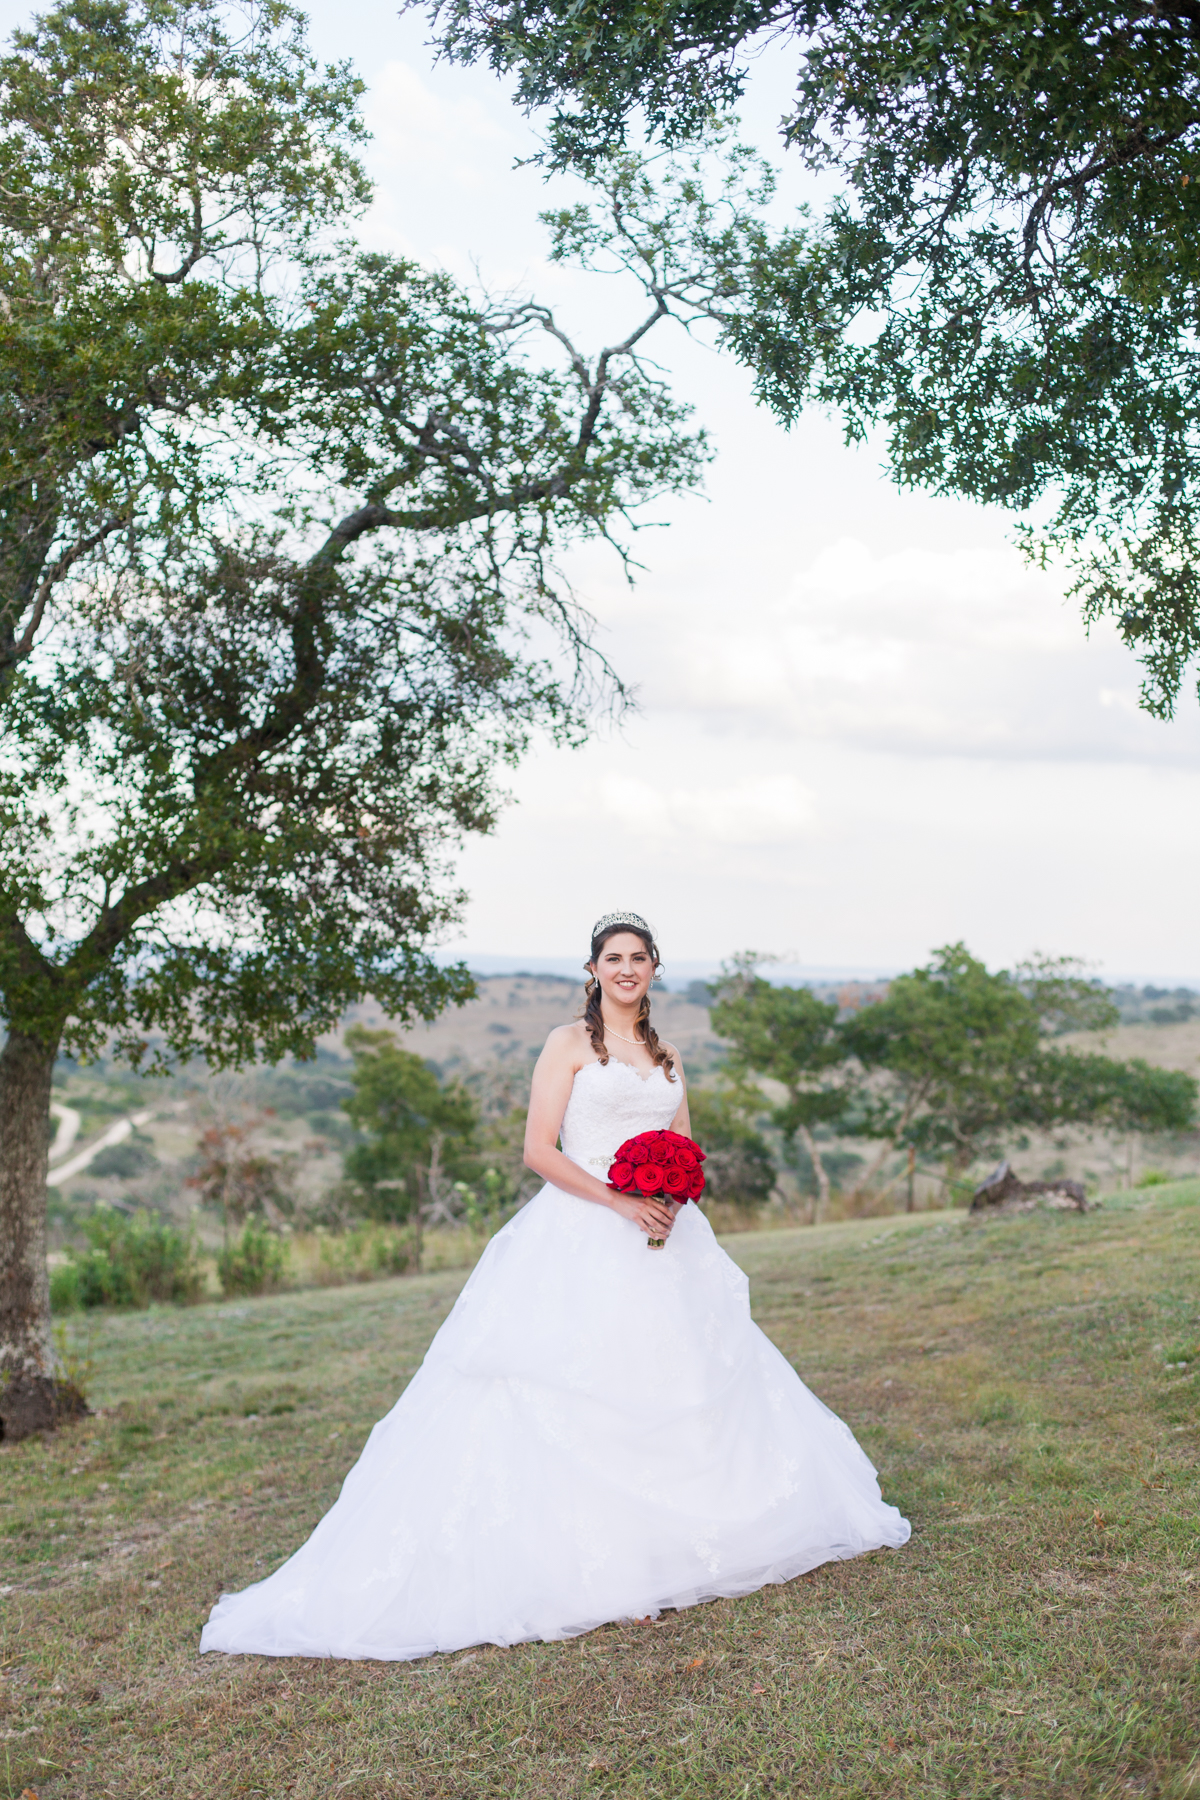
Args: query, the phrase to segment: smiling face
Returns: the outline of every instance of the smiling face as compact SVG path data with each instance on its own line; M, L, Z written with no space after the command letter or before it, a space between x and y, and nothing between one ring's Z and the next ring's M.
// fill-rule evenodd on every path
M655 966L654 957L641 937L632 932L620 931L607 938L590 967L597 978L604 996L624 1006L639 1003L651 985Z

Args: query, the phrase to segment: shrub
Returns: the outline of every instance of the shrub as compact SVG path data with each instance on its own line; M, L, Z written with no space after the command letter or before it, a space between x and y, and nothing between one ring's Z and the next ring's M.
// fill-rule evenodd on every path
M106 1305L141 1309L155 1302L192 1302L199 1298L204 1283L193 1238L162 1219L143 1213L130 1217L108 1208L98 1208L82 1226L90 1247L84 1253L68 1252L68 1261L51 1272L51 1305L61 1311Z
M417 1271L419 1267L420 1246L417 1232L412 1228L399 1228L382 1224L369 1224L336 1234L323 1231L316 1233L317 1251L311 1277L320 1285L338 1285L349 1282L370 1280Z
M157 1159L149 1148L139 1140L128 1140L106 1147L94 1157L90 1166L92 1174L97 1177L115 1177L123 1179L134 1179L157 1165Z
M744 1208L765 1205L775 1186L776 1168L768 1145L741 1108L738 1096L722 1091L693 1089L689 1099L692 1136L706 1152L705 1172L707 1183L704 1199L705 1204L733 1204Z
M92 1348L92 1326L88 1325L86 1338L81 1342L77 1336L69 1334L66 1325L60 1324L54 1327L53 1337L59 1365L59 1385L67 1389L67 1397L73 1397L84 1407L94 1371Z
M207 1126L201 1134L199 1168L188 1179L188 1185L199 1190L202 1203L218 1211L226 1228L263 1213L278 1224L292 1208L285 1189L285 1162L254 1148L254 1135L265 1121L264 1116L256 1115L240 1120L220 1120Z
M1137 1188L1145 1188L1170 1183L1174 1178L1165 1172L1157 1170L1148 1170L1140 1178L1136 1184Z
M275 1291L283 1285L287 1270L287 1250L285 1244L259 1221L250 1218L239 1237L222 1249L217 1258L217 1273L224 1294L228 1297L255 1295Z
M75 1259L52 1267L49 1272L50 1305L53 1313L58 1314L78 1310L82 1304L80 1296L79 1265Z

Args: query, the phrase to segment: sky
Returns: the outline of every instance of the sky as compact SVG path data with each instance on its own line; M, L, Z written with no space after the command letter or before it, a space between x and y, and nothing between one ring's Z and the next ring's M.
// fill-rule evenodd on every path
M638 693L638 711L576 752L539 742L508 784L512 799L492 837L467 844L459 868L470 898L454 953L524 962L582 957L594 917L631 907L655 923L668 968L710 967L741 948L775 952L808 969L874 972L913 966L938 945L960 938L995 967L1037 950L1084 957L1105 977L1200 981L1200 722L1193 685L1170 725L1138 711L1139 667L1108 626L1086 632L1056 573L1030 570L1014 547L1012 517L959 501L896 491L882 472L879 446L845 447L836 421L812 414L787 433L753 401L748 373L673 327L660 329L653 350L718 450L702 495L657 505L636 549L646 567L630 591L612 554L600 548L574 558L569 570L608 657ZM364 243L548 301L589 346L624 335L638 310L618 283L549 265L538 212L577 191L512 164L534 146L531 126L488 72L435 66L421 17L397 18L394 0L321 0L310 12L319 55L353 59L367 83L376 199L361 229ZM790 88L786 47L760 58L742 114L746 133L783 171L777 218L805 197L804 175L780 153L774 127ZM0 0L0 31L26 19L27 8Z

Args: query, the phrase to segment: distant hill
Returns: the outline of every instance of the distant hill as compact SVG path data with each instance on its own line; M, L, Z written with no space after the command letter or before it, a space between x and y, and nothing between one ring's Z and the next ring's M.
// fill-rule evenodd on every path
M524 974L480 976L478 997L461 1008L449 1010L431 1024L416 1026L397 1034L406 1047L435 1064L444 1075L465 1067L500 1066L512 1072L535 1061L551 1029L579 1017L584 1003L583 982L554 974L529 972ZM701 1074L717 1063L723 1048L708 1026L707 993L695 993L698 983L686 993L655 992L652 1000L655 1029L678 1049L689 1073ZM342 1053L345 1028L358 1022L376 1029L390 1024L380 1007L371 1001L351 1010L337 1032L322 1041L327 1048Z

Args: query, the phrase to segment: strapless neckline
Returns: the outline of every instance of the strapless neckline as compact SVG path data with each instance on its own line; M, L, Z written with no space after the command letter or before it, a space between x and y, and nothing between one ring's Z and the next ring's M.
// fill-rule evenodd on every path
M602 1063L599 1059L581 1066L576 1073L576 1078L589 1069L600 1069L615 1066L628 1070L639 1082L645 1084L651 1081L657 1074L671 1086L675 1078L667 1076L662 1065L655 1065L647 1075L641 1075L633 1065L620 1058L610 1056L607 1063Z

